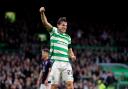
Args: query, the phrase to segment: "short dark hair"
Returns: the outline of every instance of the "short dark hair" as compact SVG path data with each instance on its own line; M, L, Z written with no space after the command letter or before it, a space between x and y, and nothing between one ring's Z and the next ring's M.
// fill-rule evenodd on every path
M67 22L67 21L66 17L60 17L57 22L57 24L60 24L62 22Z
M48 48L44 48L43 50L42 48L42 51L47 52L49 52L49 49Z

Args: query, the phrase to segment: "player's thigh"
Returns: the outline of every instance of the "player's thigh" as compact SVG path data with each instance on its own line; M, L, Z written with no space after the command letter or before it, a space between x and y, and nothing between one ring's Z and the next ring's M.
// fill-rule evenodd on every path
M54 63L53 64L51 71L50 78L51 76L51 84L58 84L60 79L60 73L61 73L56 62Z
M73 73L72 68L70 63L68 63L65 67L63 71L62 72L62 77L63 81L67 82L68 81L73 81L74 80L73 77Z

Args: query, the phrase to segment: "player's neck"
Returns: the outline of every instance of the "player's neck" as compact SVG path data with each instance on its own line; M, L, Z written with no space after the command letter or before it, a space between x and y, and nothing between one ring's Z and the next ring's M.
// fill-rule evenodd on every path
M63 32L58 29L58 32L61 34L65 34L65 32Z

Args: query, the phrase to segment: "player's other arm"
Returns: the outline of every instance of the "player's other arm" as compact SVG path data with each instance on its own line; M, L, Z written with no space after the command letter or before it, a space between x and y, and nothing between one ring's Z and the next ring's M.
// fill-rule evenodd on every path
M75 56L73 51L72 48L69 48L69 56L74 62L76 60L76 56Z
M43 75L43 71L41 69L37 82L37 86L39 86L41 79L41 78Z
M41 20L44 26L47 30L47 31L51 32L53 27L48 21L46 16L44 12L45 12L45 8L43 7L41 7L39 11L40 11L41 16Z

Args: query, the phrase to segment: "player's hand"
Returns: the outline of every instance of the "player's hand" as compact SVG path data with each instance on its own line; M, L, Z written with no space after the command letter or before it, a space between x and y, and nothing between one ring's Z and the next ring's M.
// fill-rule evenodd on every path
M46 79L44 83L47 87L48 84L48 80Z
M39 11L41 12L39 13L45 12L45 8L43 7L41 7Z
M76 56L71 56L72 61L75 62L76 60Z

